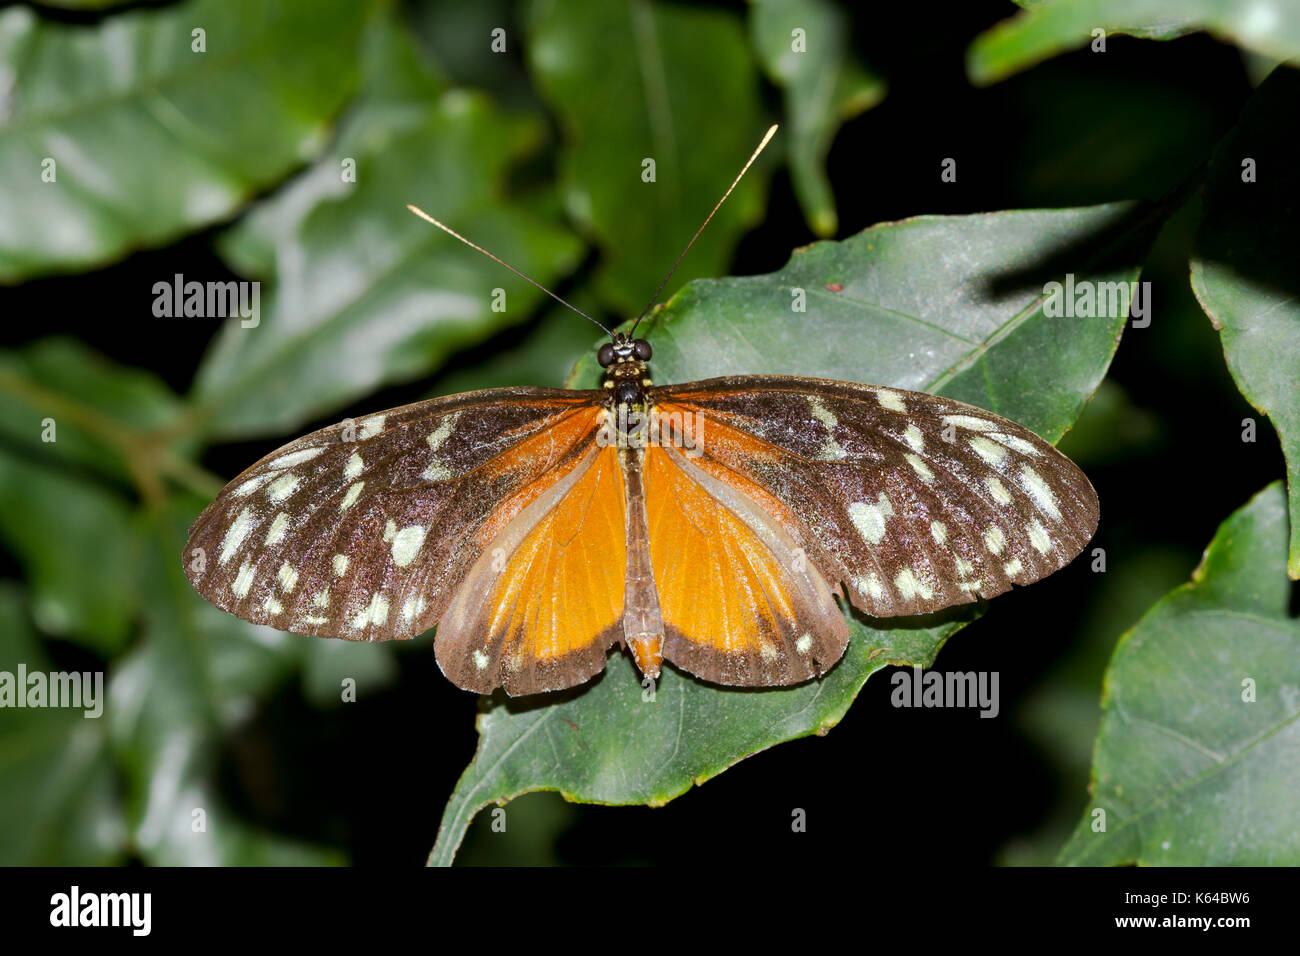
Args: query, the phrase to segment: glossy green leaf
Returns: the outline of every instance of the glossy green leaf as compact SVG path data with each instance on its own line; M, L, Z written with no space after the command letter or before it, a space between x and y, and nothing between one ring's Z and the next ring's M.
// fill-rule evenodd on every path
M556 222L510 206L501 193L508 167L534 149L542 129L534 118L504 115L480 95L452 90L423 108L421 119L352 157L333 154L321 161L341 176L345 159L356 159L356 181L316 200L294 228L290 241L278 246L275 285L267 294L259 324L249 328L238 318L227 321L200 369L195 390L199 419L210 432L221 437L280 434L355 400L382 384L411 380L425 374L453 351L527 317L543 294L487 258L410 214L405 203L419 205L545 285L574 267L581 245ZM495 289L504 290L505 311L493 311Z
M32 614L38 626L50 634L79 642L108 655L123 648L137 603L135 574L138 546L130 524L128 503L123 497L97 484L80 479L41 460L0 449L0 537L24 566L31 591Z
M1240 126L1225 139L1212 160L1205 192L1203 219L1197 233L1191 264L1192 289L1220 335L1229 370L1242 393L1253 406L1270 418L1279 436L1285 456L1292 528L1287 571L1293 579L1300 579L1300 282L1296 270L1300 257L1300 241L1294 228L1300 212L1300 152L1292 134L1300 95L1300 71L1279 68L1247 104Z
M602 260L594 281L602 299L626 316L642 309L674 260L760 140L765 126L759 114L757 70L740 20L729 12L691 9L639 0L595 5L574 0L540 0L532 5L526 54L537 85L557 113L563 134L561 172L566 208L600 246ZM763 172L756 167L747 176L701 236L666 291L670 292L691 277L724 272L739 235L760 216ZM654 182L644 181L652 160Z
M200 508L198 502L187 499L159 506L142 519L142 535L148 542L141 575L146 623L141 643L115 665L109 688L109 724L115 753L126 774L128 823L135 849L148 863L160 865L305 865L340 861L338 854L259 832L243 822L219 799L214 780L221 736L250 716L256 700L289 675L307 640L244 622L207 604L191 589L180 564L186 530Z
M10 699L0 709L0 818L7 822L0 830L0 865L101 866L121 862L127 841L117 782L107 745L102 670L94 708L59 707L20 708ZM14 682L16 692L24 691L17 681L22 666L25 678L37 673L48 675L55 670L29 625L21 591L14 583L0 581L0 671ZM88 685L94 695L94 671Z
M339 122L338 133L327 154L267 198L259 201L219 240L219 250L232 269L244 275L264 279L274 278L278 256L292 261L298 227L316 207L348 192L349 186L342 174L343 159L351 159L360 167L372 168L373 161L384 153L393 137L417 130L428 121L428 109L448 87L435 66L420 54L409 31L399 19L392 15L373 18L361 43L360 92Z
M772 275L693 282L653 315L645 333L655 346L654 374L660 383L742 373L806 374L941 392L1015 419L1054 441L1068 429L1107 370L1126 316L1050 318L1044 315L1044 277L1072 271L1078 280L1134 281L1151 224L1127 206L1080 209L1010 212L961 217L928 217L874 227L842 242L822 242L797 252L787 267ZM662 804L754 752L797 737L826 732L840 720L868 676L890 663L930 664L942 643L976 613L969 607L891 629L850 616L851 643L843 661L822 679L787 689L737 691L711 686L665 668L653 702L646 702L629 659L617 654L597 681L566 694L513 701L491 698L479 722L480 748L448 804L431 863L450 863L470 819L484 805L535 789L553 789L581 802ZM589 355L578 365L570 384L593 386L598 372ZM797 289L805 292L807 312L791 311Z
M1103 716L1094 756L1091 804L1059 858L1066 864L1295 865L1300 862L1300 803L1294 798L1300 770L1300 623L1288 610L1291 588L1285 569L1287 518L1283 486L1276 482L1223 522L1191 581L1165 596L1121 639L1108 669L1103 700Z
M819 236L834 236L838 225L835 203L825 168L826 157L840 124L873 107L885 95L886 83L862 64L849 51L850 31L841 9L829 0L755 0L750 10L750 34L764 71L784 91L786 140L791 179L809 227Z
M1012 211L957 217L924 216L873 227L841 242L822 241L797 250L783 270L764 276L696 281L642 325L655 348L654 372L658 381L690 381L730 373L815 375L943 394L999 413L1056 442L1077 417L1102 378L1124 326L1125 315L1046 317L1046 284L1066 280L1114 283L1131 283L1161 215L1153 209L1126 203L1069 209ZM569 380L572 387L591 387L599 378L593 354L587 354ZM793 311L801 292L807 312Z
M976 84L990 84L1055 55L1092 43L1094 29L1158 40L1173 39L1191 31L1203 30L1242 47L1282 59L1300 58L1300 11L1291 0L1255 0L1246 4L1237 0L1054 0L1024 5L1028 8L977 36L967 53L967 73Z
M175 426L185 406L160 379L147 371L116 365L72 338L42 339L18 352L0 352L0 437L33 454L75 467L85 467L125 482L133 478L133 470L150 467L158 455L192 453L194 443L179 436L164 439L160 433Z
M229 216L253 194L269 186L321 149L333 116L355 88L356 39L372 5L351 0L198 0L174 7L126 12L93 29L44 22L25 6L0 13L0 76L6 77L0 115L0 282L13 282L35 274L84 268L113 260L138 247L159 244Z

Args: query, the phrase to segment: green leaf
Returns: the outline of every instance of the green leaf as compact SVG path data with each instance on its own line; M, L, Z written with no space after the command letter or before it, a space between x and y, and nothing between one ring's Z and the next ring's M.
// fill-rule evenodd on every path
M146 446L146 437L175 425L185 406L152 372L117 365L72 338L41 339L19 352L0 352L0 437L35 454L49 457L69 466L84 467L123 481L134 478L130 458L134 453L142 458L166 452L183 455L192 453L194 442L180 438L160 438ZM139 460L136 467L144 467L147 461Z
M545 285L572 268L580 257L581 245L553 220L508 207L501 189L508 168L535 148L542 128L533 117L505 116L480 95L451 90L422 108L420 118L356 155L356 181L316 199L278 250L275 287L256 327L244 328L239 318L228 320L199 370L195 391L199 418L210 432L221 437L279 434L352 402L381 384L407 381L424 375L457 348L481 340L507 324L522 322L543 297L534 287L405 210L405 203L416 203ZM506 311L493 311L494 289L505 289ZM339 174L344 157L333 153L321 162Z
M942 392L1010 417L1055 440L1070 426L1107 370L1126 316L1047 318L1043 311L1044 269L1075 272L1076 279L1133 281L1152 225L1126 205L1082 209L1008 212L962 217L928 217L874 227L842 242L821 242L797 252L785 269L767 276L694 281L651 317L646 333L655 346L654 373L660 383L744 373L798 373ZM662 804L752 753L796 737L825 732L839 721L869 675L890 663L929 664L945 640L976 613L969 607L890 628L850 616L851 641L844 660L823 678L794 688L757 691L724 690L665 668L653 704L643 703L637 675L626 656L616 655L598 680L562 695L517 701L489 699L480 722L480 750L449 800L431 863L449 863L472 816L483 806L534 789L557 789L571 801ZM594 386L599 371L587 355L571 377L571 385ZM806 291L807 312L791 312L796 287ZM1097 247L1109 250L1100 269Z
M38 626L47 633L79 642L109 657L125 645L137 601L135 572L138 549L125 499L99 485L73 477L61 469L0 449L0 538L10 547L26 570L32 593L32 612Z
M436 388L431 395L445 395L488 388L506 387L526 384L553 385L561 383L572 368L576 358L593 349L593 339L602 342L607 339L587 321L564 308L558 306L545 314L539 323L522 337L491 353L486 359L470 367L454 367L437 381ZM568 300L578 307L591 314L590 304L580 295Z
M1155 208L1124 203L1069 209L1012 211L952 217L926 216L875 226L841 242L822 241L797 250L783 270L764 276L696 281L651 316L643 326L655 349L654 371L659 381L690 381L729 373L814 375L944 394L1011 418L1053 442L1059 439L1085 406L1104 375L1127 315L1048 318L1044 313L1047 281L1130 282L1161 219ZM594 387L600 377L593 353L583 356L569 380L570 387ZM804 292L807 312L792 311L796 289Z
M1300 210L1300 150L1290 134L1300 96L1300 71L1279 68L1248 102L1240 126L1225 139L1213 158L1205 191L1203 218L1196 236L1191 263L1191 283L1197 298L1220 335L1227 363L1235 383L1251 405L1270 418L1279 436L1285 456L1292 524L1287 571L1292 579L1300 579L1300 384L1300 286L1295 269L1300 259L1300 240L1294 227ZM1247 159L1258 164L1255 181L1243 181Z
M144 640L115 665L109 687L109 722L113 746L127 779L127 815L136 851L149 863L157 865L302 865L341 862L338 854L257 831L239 819L220 798L214 781L222 736L248 717L257 701L290 674L308 640L244 622L204 602L187 583L180 561L187 528L200 509L200 501L188 499L163 503L142 518L142 534L149 542L141 575L145 614Z
M1203 30L1242 47L1282 59L1300 57L1300 14L1291 0L1257 0L1248 4L1233 0L1052 0L1035 4L977 36L967 54L967 71L973 83L986 86L1048 58L1091 43L1093 29L1159 40L1173 39L1192 31Z
M624 315L641 310L674 260L755 147L764 131L759 115L757 71L740 20L728 12L687 9L639 0L626 3L592 4L569 0L545 0L532 4L527 55L536 83L557 113L564 136L561 172L566 208L598 242L602 257L594 281L600 297ZM761 215L762 172L752 169L700 237L666 291L670 292L690 277L723 273L741 233ZM643 181L646 160L654 160L654 182Z
M825 169L826 157L839 125L877 104L885 96L886 83L854 58L849 50L850 30L841 9L829 0L755 0L750 13L750 34L764 71L784 91L787 146L791 178L806 219L813 232L824 237L835 235L838 224L834 198Z
M219 251L234 271L265 279L274 278L278 257L293 258L296 232L304 219L319 205L349 191L342 174L342 163L345 158L355 161L358 167L367 167L386 150L392 137L419 129L428 119L428 108L448 87L433 65L420 55L408 29L393 15L373 18L361 45L361 90L340 121L338 133L327 154L269 197L258 202L219 240Z
M125 854L126 835L116 778L107 746L102 677L100 670L99 717L86 716L96 708L18 708L9 703L0 709L0 818L7 822L0 830L0 865L103 866L120 862ZM28 676L38 672L48 675L54 670L29 625L22 593L14 583L0 581L0 671L16 679L21 665Z
M0 13L0 74L9 77L0 107L0 282L13 282L36 274L81 269L111 261L140 246L157 245L224 218L320 149L333 116L355 87L355 40L372 5L344 0L289 0L271 5L257 0L199 0L166 9L127 12L93 29L48 23L23 6ZM196 29L204 30L205 52L194 52Z
M1275 482L1227 519L1220 527L1192 579L1157 602L1121 640L1109 665L1103 699L1103 716L1094 756L1091 804L1060 856L1061 863L1090 865L1295 865L1300 862L1300 805L1294 795L1300 775L1300 622L1287 613L1291 588L1284 569L1287 537L1286 503L1281 484ZM1093 831L1095 810L1105 810L1105 832Z

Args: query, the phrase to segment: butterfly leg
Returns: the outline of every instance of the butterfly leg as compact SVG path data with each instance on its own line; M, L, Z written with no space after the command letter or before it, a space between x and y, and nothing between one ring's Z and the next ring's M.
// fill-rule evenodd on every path
M627 566L626 570L623 624L625 642L642 674L655 680L661 672L664 624L651 564L643 475L645 448L629 447L620 450L620 461L625 476Z

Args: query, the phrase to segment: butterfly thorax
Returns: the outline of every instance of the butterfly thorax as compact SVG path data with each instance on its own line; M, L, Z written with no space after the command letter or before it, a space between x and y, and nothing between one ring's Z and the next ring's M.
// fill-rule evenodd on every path
M622 408L625 412L633 410L647 412L651 403L648 390L652 384L648 369L648 362L652 354L650 344L642 339L632 339L624 333L616 333L612 342L604 344L598 352L598 361L605 370L604 387L608 393L607 406L612 412Z

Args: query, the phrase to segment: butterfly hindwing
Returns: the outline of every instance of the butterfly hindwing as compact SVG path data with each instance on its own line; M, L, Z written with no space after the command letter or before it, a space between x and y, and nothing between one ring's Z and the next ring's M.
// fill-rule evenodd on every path
M439 625L435 651L442 671L458 686L485 694L502 685L511 696L568 688L585 681L604 668L608 649L623 636L623 602L626 567L626 524L625 491L617 448L596 446L594 440L555 484L516 515L486 547L469 572Z
M828 670L842 655L849 639L845 619L832 598L832 589L774 516L742 489L699 468L676 448L652 446L646 450L645 489L651 561L665 628L663 656L687 672L716 683L743 686L772 686L798 683Z
M246 620L301 634L363 640L410 638L433 626L485 541L547 487L591 441L600 393L512 387L430 400L316 431L271 453L228 484L192 526L183 561L192 585L212 603Z
M769 510L778 515L830 582L843 582L853 604L870 615L886 617L924 613L994 595L1044 577L1068 563L1090 539L1099 518L1096 494L1079 468L1028 429L979 408L928 394L816 379L745 376L653 389L660 415L680 415L700 431L698 466L740 487L756 487L771 498Z

